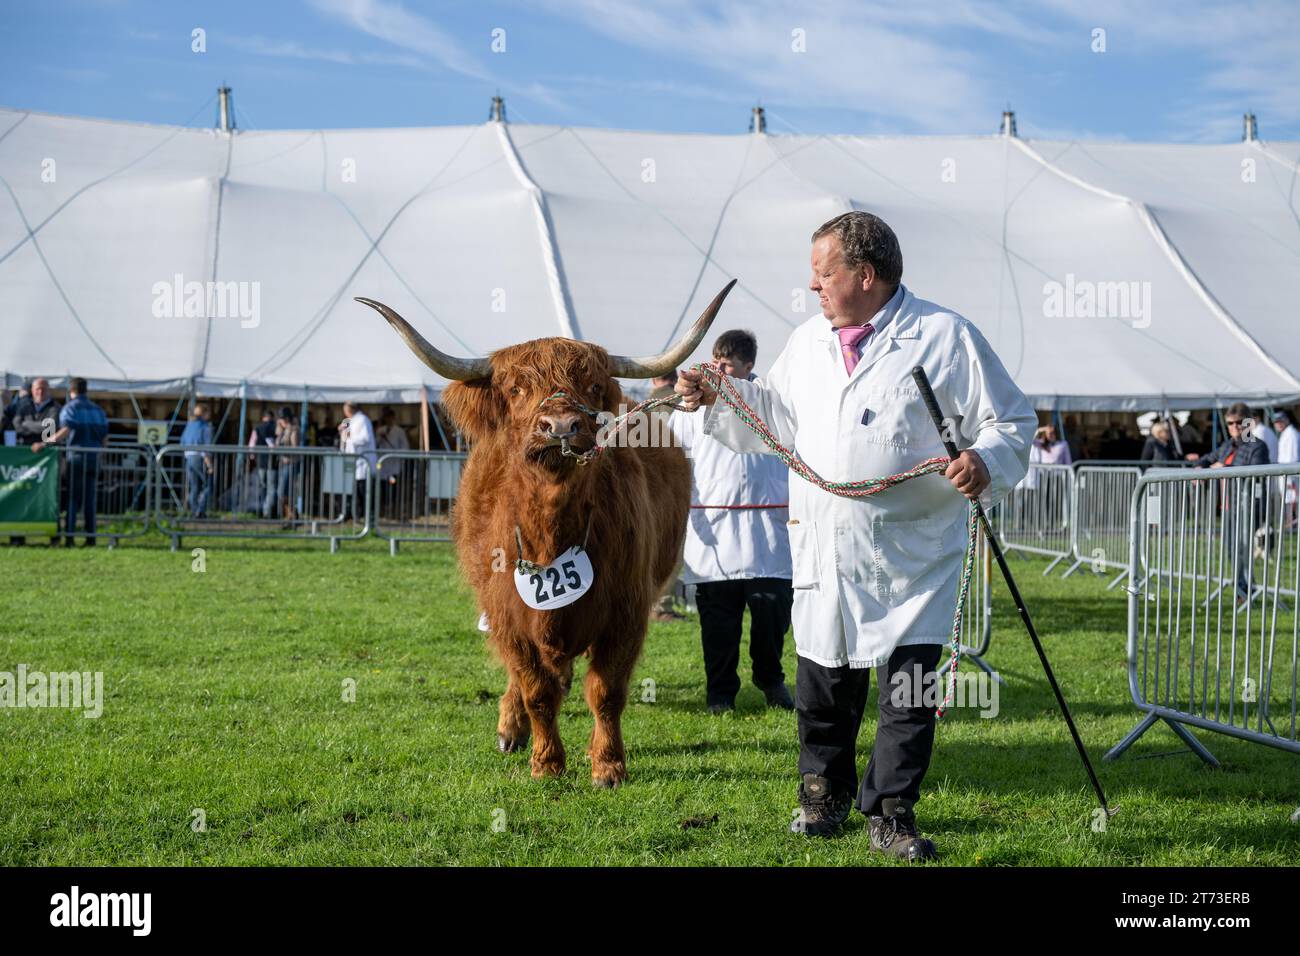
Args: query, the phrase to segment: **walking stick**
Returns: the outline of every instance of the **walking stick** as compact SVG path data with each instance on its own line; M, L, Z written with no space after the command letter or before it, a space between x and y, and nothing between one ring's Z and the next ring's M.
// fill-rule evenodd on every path
M1066 701L1055 677L1033 623L999 544L980 502L971 498L971 503L984 530L986 538L1034 646L1101 807L1108 817L1114 816L1119 809L1110 807L1075 725ZM956 459L960 453L955 444L949 437L944 417L925 372L921 366L915 366L911 372L950 458Z

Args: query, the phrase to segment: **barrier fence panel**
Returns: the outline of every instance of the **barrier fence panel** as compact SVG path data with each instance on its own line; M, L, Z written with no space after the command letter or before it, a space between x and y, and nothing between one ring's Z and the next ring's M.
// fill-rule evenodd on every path
M1067 577L1086 562L1096 574L1108 570L1117 570L1121 573L1110 582L1108 589L1116 586L1128 575L1129 532L1129 511L1133 491L1143 471L1136 465L1098 465L1083 463L1074 466L1071 548L1074 561L1063 576Z
M361 539L371 531L371 496L376 458L376 453L354 454L327 447L259 448L236 446L167 445L156 453L155 518L158 529L171 537L174 550L184 536L247 538L327 539L334 551L340 541Z
M1005 551L1018 551L1043 555L1054 558L1043 574L1047 574L1061 561L1071 554L1070 528L1073 472L1070 465L1031 464L1024 480L1007 494L993 510L989 520Z
M153 463L152 450L143 446L131 445L87 448L50 445L58 459L58 531L50 540L61 538L68 544L77 539L84 543L107 541L111 548L121 539L139 536L148 531L151 514L151 494ZM75 521L75 526L69 527L70 517Z
M1297 552L1296 497L1300 465L1271 465L1242 468L1153 470L1140 478L1131 498L1129 567L1128 674L1132 701L1146 716L1106 757L1114 760L1159 719L1164 721L1203 759L1217 767L1217 761L1186 727L1206 729L1300 753L1297 737L1297 590L1300 585L1300 556Z
M463 453L441 452L399 451L382 453L377 463L374 501L372 511L375 534L389 541L391 553L396 553L400 541L450 541L450 508L459 490L460 478L467 455Z

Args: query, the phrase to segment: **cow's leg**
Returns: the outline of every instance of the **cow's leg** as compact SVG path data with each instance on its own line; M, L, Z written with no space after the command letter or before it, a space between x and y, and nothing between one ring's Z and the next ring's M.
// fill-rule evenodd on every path
M498 749L503 753L512 753L522 749L527 744L530 734L530 723L523 701L519 682L513 671L509 671L507 687L500 700L498 729Z
M586 700L595 720L589 751L592 767L593 785L603 788L617 787L627 779L625 754L621 731L621 717L627 703L629 682L642 640L629 640L618 646L620 642L607 639L593 649L585 681Z
M522 701L531 725L533 744L530 764L532 775L537 778L563 775L565 768L565 752L558 728L558 714L564 696L560 676L536 663L521 668L518 677Z

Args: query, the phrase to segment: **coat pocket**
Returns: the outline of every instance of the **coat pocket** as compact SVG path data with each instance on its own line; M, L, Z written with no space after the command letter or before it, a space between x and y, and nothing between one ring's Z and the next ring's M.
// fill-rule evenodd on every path
M942 586L959 567L965 539L965 524L932 519L923 519L914 521L880 522L873 527L873 548L876 566L876 583L879 600L888 607L897 606L918 595L933 591Z
M792 587L796 589L805 589L818 588L820 580L819 557L815 522L795 519L787 522L792 564Z

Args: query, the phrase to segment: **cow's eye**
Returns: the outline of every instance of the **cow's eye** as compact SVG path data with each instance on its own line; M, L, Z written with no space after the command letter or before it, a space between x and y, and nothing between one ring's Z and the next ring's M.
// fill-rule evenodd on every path
M509 392L512 397L517 397L522 393L522 389L518 386L510 386Z

